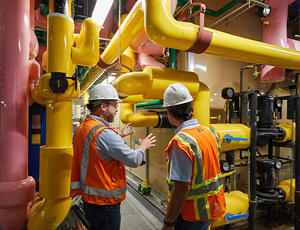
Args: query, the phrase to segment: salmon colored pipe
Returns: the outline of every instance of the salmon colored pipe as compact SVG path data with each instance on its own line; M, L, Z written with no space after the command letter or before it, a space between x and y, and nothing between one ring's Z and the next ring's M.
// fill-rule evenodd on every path
M0 28L3 33L0 40L0 58L1 62L0 69L0 83L1 87L0 94L0 130L1 134L0 143L0 229L11 230L20 230L25 226L29 202L33 199L35 191L35 182L33 178L28 176L28 88L29 68L30 26L30 18L29 14L30 0L0 0Z

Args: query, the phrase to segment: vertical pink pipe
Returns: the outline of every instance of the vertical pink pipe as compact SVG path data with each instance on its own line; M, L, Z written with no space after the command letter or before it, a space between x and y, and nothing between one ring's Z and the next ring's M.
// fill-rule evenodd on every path
M27 216L28 206L28 202L33 199L35 186L34 178L28 177L27 162L28 142L28 98L29 56L30 28L29 8L30 4L29 0L0 0L0 29L1 33L0 38L0 113L0 229L11 230L19 230L25 225Z
M268 0L272 10L270 16L266 17L264 20L269 21L270 25L263 25L263 36L262 41L268 43L282 47L289 48L287 44L287 22L288 6L289 0ZM285 69L267 65L262 67L261 82L277 82L285 80Z

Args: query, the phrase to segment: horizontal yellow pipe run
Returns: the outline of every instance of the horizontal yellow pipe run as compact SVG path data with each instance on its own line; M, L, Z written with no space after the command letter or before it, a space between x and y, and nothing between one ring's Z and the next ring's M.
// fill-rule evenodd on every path
M249 203L248 194L244 193L240 191L236 190L237 191L231 191L230 193L226 192L225 194L226 206L226 213L230 213L234 215L240 214L244 214L249 213L248 209L249 207ZM228 223L226 222L224 217L212 221L214 222L210 226L214 228L221 226L227 225ZM248 217L243 217L245 218L242 218L230 221L230 223L233 223L247 218Z
M134 110L134 104L126 103L121 103L120 106L121 110L120 115L121 121L124 123L132 123L130 124L134 127L154 127L158 125L159 119L158 114L154 112L140 113L135 113Z
M242 124L210 124L211 128L215 129L220 136L221 146L221 152L222 152L239 149L244 149L249 147L250 145L250 128ZM248 141L232 141L228 144L227 145L224 141L224 137L227 133L228 134L234 137L247 138L248 138Z
M300 68L300 52L265 43L244 38L218 31L209 28L205 28L205 30L213 32L213 37L210 45L204 52L204 53L226 58L247 62L270 65L292 69L299 70Z
M201 29L212 33L212 39L209 46L204 52L204 53L226 58L242 61L276 66L281 67L298 70L300 69L300 52L261 42L236 36L208 28L202 27ZM145 0L145 30L151 41L158 45L181 50L188 50L196 44L202 44L202 41L197 41L199 26L186 22L179 22L174 19L170 12L171 3L170 0ZM203 20L200 24L204 24Z

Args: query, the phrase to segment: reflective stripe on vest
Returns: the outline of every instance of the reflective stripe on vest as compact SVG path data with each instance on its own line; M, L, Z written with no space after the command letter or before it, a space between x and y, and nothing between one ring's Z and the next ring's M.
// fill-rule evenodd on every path
M206 220L211 218L209 202L207 202L208 197L218 194L223 187L222 175L220 174L211 179L205 180L205 170L202 156L202 152L196 140L190 135L186 133L180 132L174 137L175 138L189 148L190 152L194 155L194 166L193 179L190 191L187 200L194 200L194 209L197 220ZM169 198L175 183L168 178L167 178L169 189ZM214 133L213 133L217 140L218 148L219 150L218 136ZM169 162L166 163L169 164Z
M101 197L117 197L123 195L126 191L126 186L120 189L110 190L105 190L97 188L86 186L85 185L86 178L88 166L89 159L89 155L91 142L95 133L99 128L104 127L104 125L97 125L91 129L88 134L84 142L84 146L81 163L80 172L80 183L79 181L75 181L71 182L71 189L81 189L85 194L98 196Z

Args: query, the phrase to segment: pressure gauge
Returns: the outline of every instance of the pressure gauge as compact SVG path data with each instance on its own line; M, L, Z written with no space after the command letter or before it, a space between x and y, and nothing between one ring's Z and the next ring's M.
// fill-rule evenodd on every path
M224 88L222 91L222 97L225 99L231 99L234 95L235 93L233 88Z
M230 169L230 165L227 161L221 160L220 163L222 172L228 172Z
M277 160L275 163L275 167L277 170L281 169L283 164L281 160Z
M280 108L281 106L282 108L282 100L280 99L276 99L275 103L276 107Z
M268 7L260 8L259 7L258 13L260 17L266 17L270 15L271 13L271 8L269 5Z

